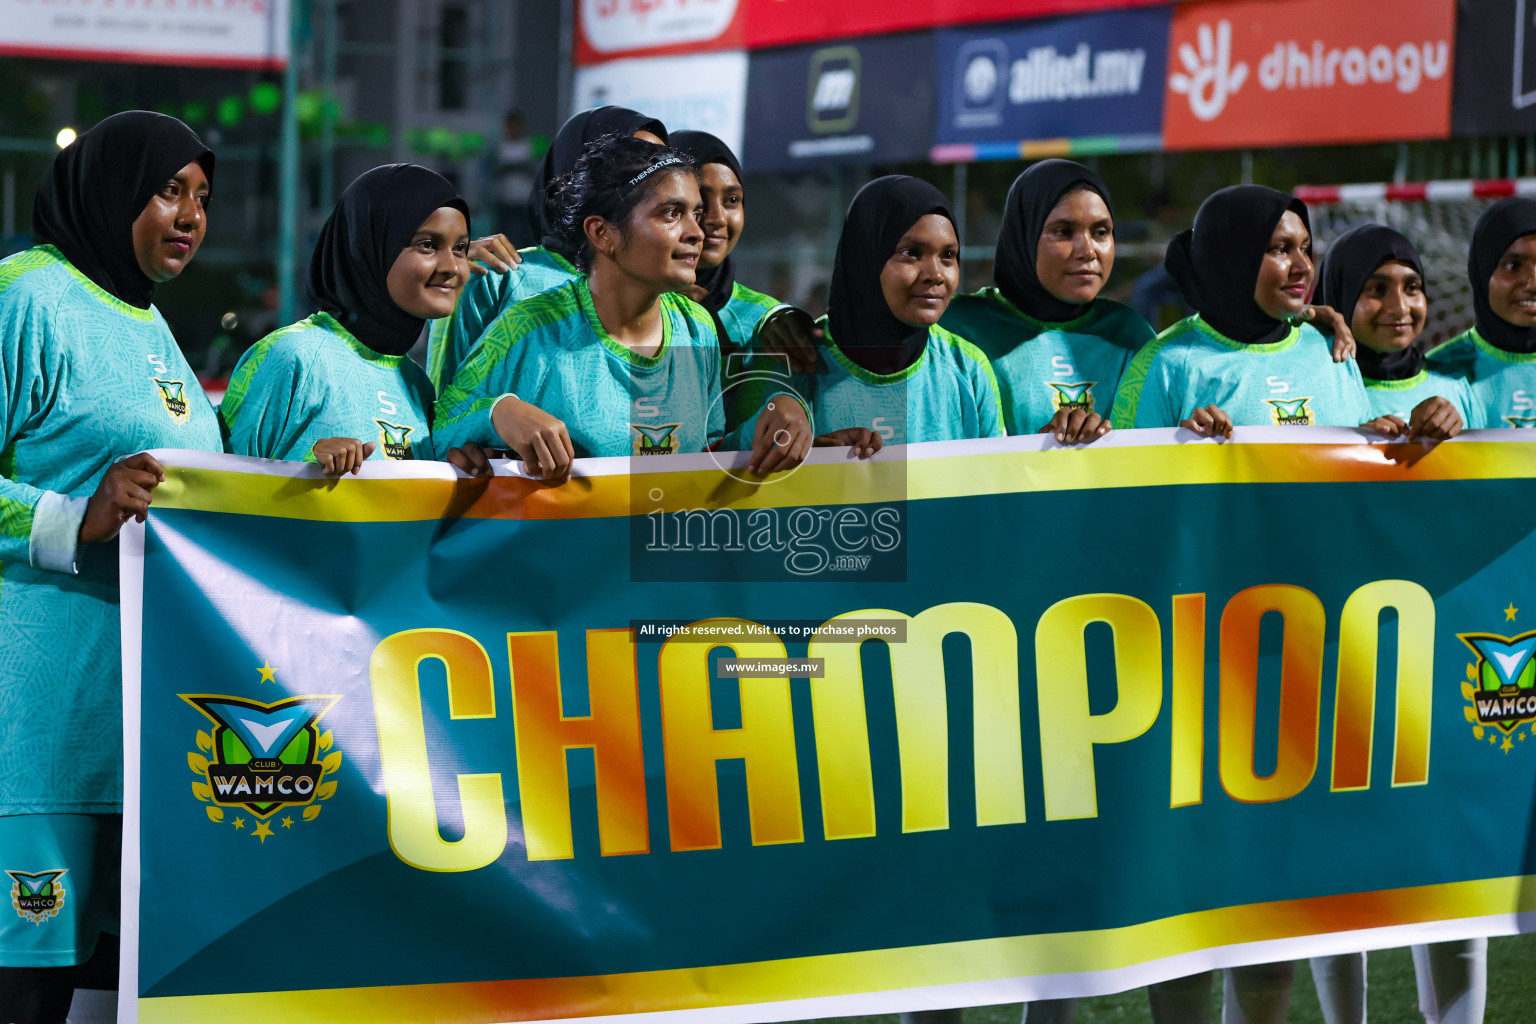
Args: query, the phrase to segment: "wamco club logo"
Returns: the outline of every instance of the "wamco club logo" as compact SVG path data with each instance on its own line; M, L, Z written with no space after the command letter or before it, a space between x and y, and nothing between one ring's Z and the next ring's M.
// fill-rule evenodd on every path
M1463 713L1472 727L1474 738L1498 746L1505 754L1512 750L1516 741L1525 741L1536 718L1536 630L1511 636L1489 633L1465 633L1457 635L1475 657L1466 667L1467 678L1460 686L1467 703ZM1518 610L1512 603L1504 610L1507 620L1512 622Z
M303 821L313 821L322 812L320 802L332 798L338 786L333 777L341 767L342 753L332 750L335 741L330 730L321 731L317 724L340 698L332 695L297 696L266 703L229 695L183 694L179 697L202 713L212 725L211 730L199 730L196 735L197 749L187 754L189 768L199 777L191 786L211 822L230 822L233 828L258 838L262 844L275 835L274 827L286 830ZM271 668L262 666L262 681L275 681Z
M58 915L65 905L66 891L61 882L67 870L57 869L40 872L5 871L13 882L10 893L12 905L20 918L35 924L41 924Z

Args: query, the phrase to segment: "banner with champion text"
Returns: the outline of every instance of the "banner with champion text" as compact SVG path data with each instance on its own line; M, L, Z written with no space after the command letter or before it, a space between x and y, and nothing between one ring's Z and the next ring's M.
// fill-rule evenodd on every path
M298 465L173 451L147 522L123 534L126 771L122 1020L161 1024L504 1022L647 1014L705 1022L784 1020L1106 993L1213 968L1536 927L1536 514L1536 447L1512 430L1474 434L1438 446L1368 443L1354 430L1239 429L1236 442L1193 441L1180 431L1121 431L1078 451L1035 437L891 447L864 463L823 448L802 468L761 483L713 454L579 461L575 480L549 489L501 468L494 480L465 480L441 463L376 463L337 483Z

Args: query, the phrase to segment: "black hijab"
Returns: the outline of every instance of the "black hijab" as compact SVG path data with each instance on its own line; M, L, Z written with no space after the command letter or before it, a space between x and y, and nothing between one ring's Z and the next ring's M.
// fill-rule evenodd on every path
M996 250L994 281L1002 294L1021 311L1041 321L1059 323L1075 319L1086 312L1092 303L1075 305L1064 302L1050 293L1039 279L1035 261L1039 240L1052 209L1069 192L1085 187L1102 197L1113 218L1113 209L1107 188L1097 174L1083 165L1063 159L1048 159L1032 165L1016 179L1009 191Z
M1536 350L1536 327L1521 327L1506 321L1492 310L1488 296L1490 279L1505 251L1519 238L1536 233L1536 200L1522 197L1508 197L1495 203L1483 212L1476 222L1469 254L1468 267L1478 332L1489 343L1502 350L1515 353L1530 353Z
M132 225L153 195L185 165L197 161L212 184L215 156L188 126L174 117L147 111L126 111L99 122L56 155L33 203L32 233L36 242L55 245L73 266L110 294L141 309L150 307L155 286L138 266L132 239Z
M1330 245L1319 272L1319 284L1314 301L1334 308L1348 321L1352 321L1353 311L1369 278L1385 263L1398 262L1410 266L1423 277L1422 262L1413 244L1402 234L1391 228L1376 224L1362 224L1344 233ZM1420 372L1424 359L1422 351L1413 343L1395 352L1382 353L1361 344L1357 346L1356 359L1363 376L1371 380L1384 381L1409 379Z
M669 145L674 149L691 157L699 171L708 163L718 163L730 168L739 181L743 176L739 161L726 144L714 135L700 131L681 130L671 134ZM731 298L735 281L735 273L732 258L728 257L714 268L698 270L695 282L708 292L702 304L712 312L718 312Z
M439 207L452 207L463 213L468 224L468 206L446 179L430 169L414 164L391 164L373 168L355 179L343 192L333 212L322 227L308 268L308 286L312 303L332 315L363 344L385 355L403 355L414 345L425 321L398 307L388 294L387 277L397 257L410 243L419 226Z
M1264 186L1242 185L1222 189L1209 196L1198 209L1192 229L1178 233L1168 245L1164 266L1188 302L1212 328L1236 342L1255 343L1275 340L1283 335L1287 326L1266 314L1253 297L1258 275L1270 238L1285 212L1294 211L1311 231L1306 205L1295 197Z
M904 234L926 214L937 213L954 220L946 198L935 186L914 177L895 175L878 178L861 187L849 207L838 243L829 291L828 314L833 341L851 360L870 372L887 375L909 367L920 357L928 337L928 328L907 325L892 313L881 288L880 274Z
M568 259L575 258L555 235L545 209L545 196L549 183L561 175L570 172L589 143L607 134L631 135L642 130L651 132L666 142L669 135L660 121L627 108L608 105L581 111L569 118L556 133L539 169L536 173L527 206L530 225L534 237L539 238L543 247Z

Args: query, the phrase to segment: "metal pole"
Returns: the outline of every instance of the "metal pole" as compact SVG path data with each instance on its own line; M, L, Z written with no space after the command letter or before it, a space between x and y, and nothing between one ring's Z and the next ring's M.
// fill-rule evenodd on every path
M1248 185L1253 183L1253 156L1252 151L1244 149L1241 154L1241 184Z
M954 165L953 201L956 218L955 228L963 247L967 237L967 203L968 181L968 163L960 162Z
M278 245L276 260L279 323L285 325L295 320L297 307L296 278L299 207L299 132L297 107L298 93L298 26L301 15L298 7L304 0L295 0L290 10L288 59L284 71L284 101L281 120Z
M0 223L0 238L8 239L16 234L15 201L15 169L8 166L5 170L3 178L3 223Z
M1403 184L1408 180L1409 162L1409 145L1405 142L1399 142L1397 149L1397 159L1394 174L1394 183Z
M557 124L563 124L574 112L574 66L575 0L561 0L560 13L559 65L558 69Z
M337 13L338 0L321 0L323 7L323 19L324 47L322 53L323 100L321 111L319 202L320 209L329 210L334 200L335 192L335 107L337 92L337 64L339 21Z

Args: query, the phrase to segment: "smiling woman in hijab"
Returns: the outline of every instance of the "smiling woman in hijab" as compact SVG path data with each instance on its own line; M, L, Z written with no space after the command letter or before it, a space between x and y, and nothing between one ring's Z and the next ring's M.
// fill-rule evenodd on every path
M529 475L557 485L569 478L576 458L696 453L722 446L726 429L720 382L720 347L712 317L680 292L693 284L703 241L698 180L690 158L618 132L595 141L553 189L558 231L582 272L570 282L519 303L492 322L437 405L438 444L507 448L522 460ZM813 442L805 411L798 402L768 402L741 446L754 452L748 469L765 473L798 465Z
M1370 427L1386 435L1442 439L1456 435L1465 425L1480 421L1472 414L1477 405L1466 382L1425 369L1423 352L1414 345L1427 320L1428 304L1420 257L1410 240L1390 227L1366 223L1350 230L1333 241L1321 266L1317 299L1349 315L1352 334L1358 343L1357 359L1368 393L1373 421Z
M1303 319L1314 272L1307 208L1299 199L1263 186L1245 185L1222 189L1207 198L1197 213L1193 228L1177 234L1168 247L1165 266L1196 313L1169 328L1133 357L1121 381L1112 420L1123 428L1185 426L1201 434L1230 436L1233 425L1323 425L1356 426L1371 418L1361 374L1354 360L1335 361L1332 342Z
M1478 425L1531 428L1536 425L1536 414L1525 395L1536 389L1536 200L1514 196L1495 203L1481 214L1474 228L1468 263L1475 313L1474 327L1427 353L1430 369L1465 380L1472 390L1480 415Z
M427 320L449 316L468 271L468 207L449 182L435 172L415 164L391 164L366 171L347 188L320 233L309 267L309 292L319 311L260 340L240 358L219 411L234 453L274 459L316 461L327 474L355 473L365 459L431 457L429 437L433 390L422 369L407 356Z
M883 444L1002 436L1003 430L998 384L987 358L976 346L938 325L959 283L959 245L947 199L935 186L909 176L886 176L866 184L853 199L845 218L834 261L827 315L820 322L827 338L817 371L796 377L797 389L811 406L819 445L851 445L860 456L871 454Z
M15 914L0 918L0 1021L51 1024L66 1019L79 965L91 960L101 933L116 934L121 813L121 668L116 535L129 515L142 519L163 472L147 448L221 450L217 421L201 387L152 301L155 287L178 276L197 252L206 228L214 156L186 125L165 115L136 111L113 115L58 153L34 201L33 233L39 245L0 261L0 444L5 453L0 480L0 652L0 704L8 710L0 719L0 864L19 869L60 872L70 895L43 929ZM116 957L109 939L96 963ZM65 728L58 709L69 708Z
M958 296L943 319L943 326L975 343L991 359L1002 392L1005 424L1010 435L1050 431L1066 444L1092 440L1109 430L1109 414L1123 370L1137 350L1155 336L1153 330L1136 311L1099 295L1111 276L1115 255L1113 210L1107 187L1092 170L1072 161L1053 159L1034 164L1018 177L1009 191L995 258L994 285L971 295Z
M748 345L761 318L779 302L738 282L731 254L740 239L745 223L745 197L740 163L724 141L703 131L676 131L670 137L670 146L692 158L699 174L703 213L704 244L694 286L683 292L718 318L724 331L723 341L738 349Z
M577 276L574 253L555 229L547 202L550 183L571 172L585 149L596 140L612 134L630 135L660 146L668 142L667 130L660 121L621 106L602 106L576 113L558 130L535 177L527 206L533 235L541 240L541 245L518 251L520 262L508 272L478 275L465 286L453 316L434 322L429 342L427 372L433 386L442 393L486 328L505 310L521 300L565 284Z

